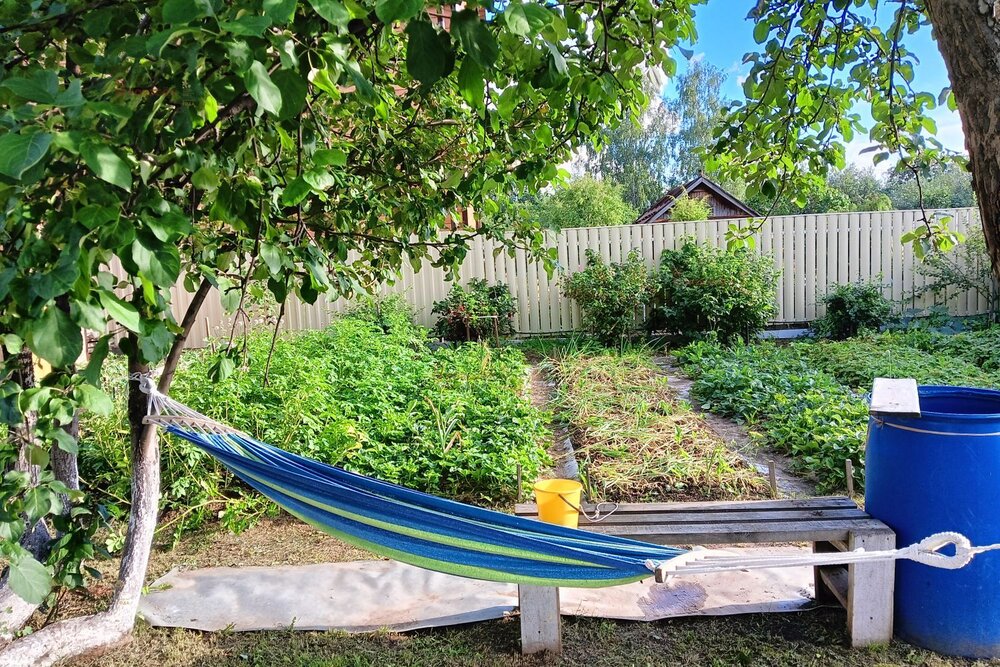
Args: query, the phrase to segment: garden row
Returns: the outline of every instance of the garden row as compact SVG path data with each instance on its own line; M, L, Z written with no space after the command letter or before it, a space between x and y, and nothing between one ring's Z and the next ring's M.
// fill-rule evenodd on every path
M656 365L647 349L610 350L584 346L568 353L552 355L546 365L559 383L555 404L557 417L568 423L588 495L592 500L622 502L722 499L762 497L767 493L767 485L755 470L727 447L721 438L710 430L701 416L668 385L668 378Z
M209 379L213 355L204 350L186 353L172 389L172 397L211 417L289 451L428 492L495 505L514 500L519 467L525 480L534 479L548 458L545 448L546 418L525 395L526 362L519 350L474 344L434 349L427 345L428 331L412 324L407 310L397 301L372 304L334 322L328 329L281 336L276 342L267 372L270 336L266 331L247 336L242 367L219 383ZM219 514L228 527L237 529L274 506L246 489L211 458L187 442L169 437L163 448L163 492L161 504L179 533ZM122 404L108 417L86 419L83 438L88 446L81 448L82 475L89 489L121 517L128 512L129 482L125 410ZM115 401L125 400L118 390Z
M842 490L845 485L845 459L853 461L857 486L864 485L864 451L868 407L864 396L875 377L912 377L922 384L944 384L980 387L1000 387L1000 326L987 329L946 335L922 329L866 335L843 341L812 341L783 345L767 342L727 347L711 341L695 342L675 352L686 371L695 379L691 394L709 411L747 421L762 445L789 455L800 472L810 475L823 491Z

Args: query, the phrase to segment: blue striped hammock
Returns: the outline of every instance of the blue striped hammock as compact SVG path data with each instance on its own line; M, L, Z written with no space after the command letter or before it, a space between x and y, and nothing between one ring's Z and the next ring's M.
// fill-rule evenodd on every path
M192 443L214 457L241 480L307 524L351 544L388 558L435 571L489 581L569 587L604 587L637 581L652 576L656 566L681 554L685 550L547 524L465 504L391 484L284 451L216 422L146 386L150 395L150 415L147 420Z

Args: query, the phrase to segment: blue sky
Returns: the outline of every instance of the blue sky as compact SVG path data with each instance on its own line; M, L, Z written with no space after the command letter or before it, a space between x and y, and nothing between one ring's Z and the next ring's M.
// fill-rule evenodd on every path
M754 3L748 0L710 0L708 4L696 7L696 21L699 37L698 42L693 47L694 59L703 59L722 69L728 76L721 95L729 100L743 98L741 83L751 67L742 64L744 53L759 49L752 36L753 22L746 19L746 13ZM948 84L947 71L928 27L913 35L907 36L906 46L917 55L920 64L915 69L914 88L938 94ZM959 116L942 105L932 113L938 128L937 137L947 148L964 152L964 143ZM859 154L870 143L865 136L848 144L848 161L864 167L871 167L871 154ZM689 64L678 51L679 71L683 72ZM857 109L864 117L869 118L863 109ZM879 166L887 169L887 162ZM668 84L667 95L672 90Z

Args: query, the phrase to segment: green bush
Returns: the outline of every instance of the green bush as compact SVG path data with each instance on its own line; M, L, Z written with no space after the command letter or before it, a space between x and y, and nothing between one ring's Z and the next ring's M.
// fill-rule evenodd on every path
M765 327L775 313L775 295L777 274L770 259L743 249L729 251L686 240L680 249L666 250L661 254L657 303L648 325L650 329L679 335L682 340L693 340L713 331L725 344L741 337L747 341Z
M575 179L558 188L551 195L544 195L535 203L528 207L528 215L536 219L542 226L555 229L561 229L579 227L612 226L630 224L635 221L638 212L622 198L622 187L609 180L597 179L590 176L584 176Z
M463 342L468 341L491 340L496 341L513 333L513 318L517 311L517 302L505 284L490 285L483 279L473 278L469 283L468 288L464 288L457 284L452 286L446 299L433 303L432 313L441 315L435 325L435 333L445 340Z
M836 285L821 299L826 308L825 315L813 323L813 331L818 337L842 340L852 337L865 330L878 330L889 321L891 313L891 302L883 296L883 286L876 283L859 282Z
M592 250L586 250L587 268L563 279L564 295L577 301L583 313L583 327L605 345L617 345L628 339L635 333L640 309L646 305L653 292L652 282L643 260L637 252L631 251L624 262L607 264Z
M670 222L701 221L707 220L711 217L712 211L711 207L704 199L691 197L685 193L674 200L674 203L670 210Z
M426 332L395 314L377 316L364 307L360 313L337 320L329 329L282 336L276 343L269 376L265 380L263 368L270 344L268 331L248 336L248 364L219 384L207 379L213 355L200 350L186 353L171 392L173 397L210 416L292 452L431 493L490 504L514 500L518 464L526 481L534 478L547 457L542 440L545 418L523 395L526 365L517 349L491 349L479 343L431 351L426 345ZM251 492L193 445L168 437L163 444L163 510L175 517L175 528L193 527L220 512L227 526L238 529L270 505ZM123 396L113 418L89 418L84 422L81 452L82 474L89 488L120 513L128 511L129 484Z

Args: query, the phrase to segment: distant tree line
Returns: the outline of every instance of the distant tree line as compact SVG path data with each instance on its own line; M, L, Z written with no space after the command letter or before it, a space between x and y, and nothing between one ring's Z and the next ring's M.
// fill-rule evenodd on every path
M719 96L727 74L709 62L697 61L690 64L686 73L676 77L676 88L661 98L652 83L650 90L651 103L638 119L628 119L616 128L603 129L596 145L589 146L571 165L579 175L549 192L515 197L502 208L554 228L629 224L671 188L689 181L702 172L764 215L918 209L921 205L921 192L925 209L975 206L970 173L952 163L932 168L921 174L920 185L911 170L892 171L881 177L872 169L851 165L833 173L808 192L786 192L777 198L749 189L743 181L725 178L705 168L706 156L714 142L713 130L722 120L727 103ZM697 219L702 209L684 204L675 212L675 221Z

